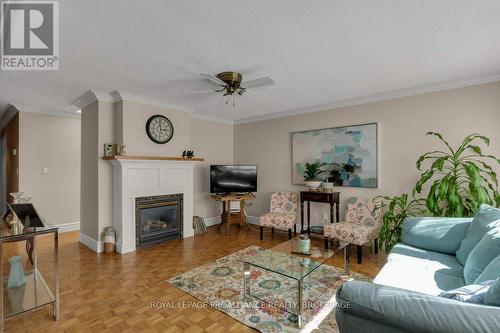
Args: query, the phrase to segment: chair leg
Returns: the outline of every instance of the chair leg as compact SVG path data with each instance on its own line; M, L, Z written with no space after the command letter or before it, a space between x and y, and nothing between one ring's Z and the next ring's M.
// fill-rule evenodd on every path
M294 236L296 236L296 231L297 227L295 223L294 225Z
M263 240L263 226L260 226L260 240Z
M274 236L274 227L272 227L271 230L272 235Z
M378 239L377 237L374 241L374 250L375 254L378 254Z
M326 251L329 247L329 241L328 237L325 237L324 240L324 247Z
M292 228L288 229L288 237L290 241L292 238L292 229L290 229Z
M363 251L362 251L363 249L361 245L358 245L357 248L357 260L358 264L362 264L362 259Z

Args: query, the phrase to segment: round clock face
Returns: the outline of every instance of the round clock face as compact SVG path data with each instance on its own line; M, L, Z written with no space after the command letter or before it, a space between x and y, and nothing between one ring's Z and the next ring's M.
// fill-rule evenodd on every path
M171 140L174 130L173 126L169 119L161 115L154 115L147 120L146 127L146 131L149 138L154 142L159 144L163 144Z

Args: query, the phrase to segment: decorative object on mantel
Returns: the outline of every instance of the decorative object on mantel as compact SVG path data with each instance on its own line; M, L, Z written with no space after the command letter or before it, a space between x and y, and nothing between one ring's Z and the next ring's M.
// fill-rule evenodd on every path
M115 155L113 144L104 144L104 156L111 156Z
M105 156L104 155L103 160L134 160L155 161L187 161L185 160L194 161L204 161L204 158L196 158L194 157L189 159L178 156L132 156L134 155L126 156L122 156L114 155L112 156Z
M9 275L7 284L8 288L16 288L21 286L25 284L25 274L23 266L23 257L21 256L14 256L8 259L10 266Z
M113 253L115 250L115 230L113 226L109 226L105 228L104 229L104 252L107 253Z
M198 216L193 216L193 223L194 233L195 235L205 233L207 232L207 228L203 218Z
M126 156L126 145L124 144L114 144L113 147L114 147L114 151L115 155L120 156Z
M158 144L164 144L168 142L172 139L174 132L174 128L172 124L169 119L162 115L153 115L147 120L146 125L146 132L149 138L154 142Z
M306 162L305 165L304 176L303 176L305 183L305 184L309 189L310 190L318 190L322 183L322 182L319 178L320 175L324 172L323 167L325 163L317 161L316 162L310 163Z
M190 159L194 157L194 151L190 150L184 150L182 154L182 157L185 158L190 158Z
M331 172L327 182L332 182L337 186L343 186L373 188L378 187L377 168L377 123L368 124L297 132L292 133L292 176L293 184L303 184L304 166L305 162L316 161L326 163L338 172Z

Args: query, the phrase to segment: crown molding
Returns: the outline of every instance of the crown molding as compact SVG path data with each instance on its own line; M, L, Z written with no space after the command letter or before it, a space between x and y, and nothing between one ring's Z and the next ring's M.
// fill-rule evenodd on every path
M416 86L414 87L395 90L383 93L370 95L335 101L330 103L315 105L307 107L276 112L272 113L238 119L234 120L234 124L236 125L286 117L296 115L298 115L344 107L352 106L375 102L400 98L460 88L500 81L500 70L492 72L453 80L437 82L432 84Z
M81 118L80 114L73 111L61 110L57 111L57 110L41 108L29 105L19 104L14 104L13 106L20 112L26 112L33 113L42 114L60 117L75 118Z
M0 120L0 129L3 129L15 115L19 112L17 108L13 105L9 103L3 115Z
M113 102L126 101L138 103L157 107L179 111L183 112L192 113L191 109L172 104L162 99L151 97L146 96L120 90L116 90L110 93L113 100Z
M191 118L199 119L214 122L229 125L234 125L234 121L232 120L225 119L220 117L213 116L204 114L199 111L194 111L196 112L191 113Z
M98 101L105 102L114 102L113 98L112 98L111 94L102 91L96 90L89 90L86 92L81 96L72 102L71 105L77 108L78 109L82 109L93 103Z

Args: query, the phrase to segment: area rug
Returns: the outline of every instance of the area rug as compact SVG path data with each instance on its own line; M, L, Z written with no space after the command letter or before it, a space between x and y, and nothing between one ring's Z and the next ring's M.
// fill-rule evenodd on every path
M169 283L248 326L263 332L338 332L335 317L335 309L336 305L335 296L336 291L341 284L352 279L368 281L367 277L356 273L346 276L343 269L327 265L322 265L303 280L304 323L301 330L297 326L297 316L293 314L297 307L297 284L295 280L257 268L252 266L250 281L252 298L243 298L243 257L255 255L266 250L256 246L252 246L204 265L170 279Z

